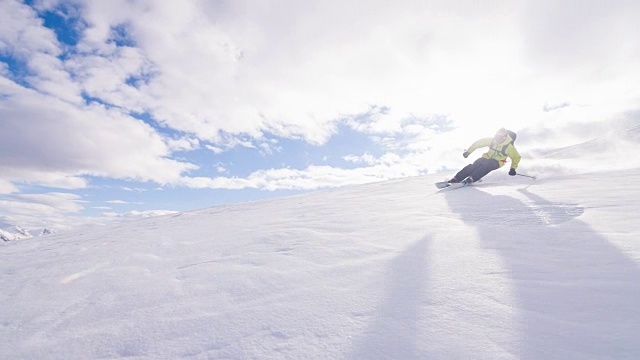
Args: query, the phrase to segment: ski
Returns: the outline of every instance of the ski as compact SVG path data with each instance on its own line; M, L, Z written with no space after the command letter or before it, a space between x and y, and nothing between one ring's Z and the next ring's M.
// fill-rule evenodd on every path
M482 182L482 179L479 180L474 182L466 184L462 182L458 183L440 182L435 183L435 185L438 189L442 189L449 188L455 189Z
M436 182L435 185L438 189L441 189L452 186L451 185L451 183L445 182Z

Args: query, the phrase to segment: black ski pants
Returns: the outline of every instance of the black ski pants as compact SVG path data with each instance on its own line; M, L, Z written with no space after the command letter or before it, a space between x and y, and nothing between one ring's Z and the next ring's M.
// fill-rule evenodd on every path
M471 176L475 182L479 180L490 172L499 168L499 164L497 160L493 159L487 159L483 157L479 158L473 163L466 166L455 175L455 179L462 182L466 177Z

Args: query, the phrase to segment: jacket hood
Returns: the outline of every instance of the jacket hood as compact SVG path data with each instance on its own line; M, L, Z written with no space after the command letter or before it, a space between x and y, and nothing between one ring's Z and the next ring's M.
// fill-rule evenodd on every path
M494 136L493 140L492 141L495 145L495 147L499 147L507 145L515 140L512 138L507 130L503 128L501 128Z

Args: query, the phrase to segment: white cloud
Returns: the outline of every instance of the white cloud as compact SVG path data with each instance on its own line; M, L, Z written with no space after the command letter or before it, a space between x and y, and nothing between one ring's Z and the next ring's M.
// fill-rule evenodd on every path
M8 180L0 179L0 194L8 194L19 191L17 187L15 186L10 182Z
M124 219L129 220L143 218L153 217L174 214L178 211L164 210L149 210L147 211L132 211L124 213L106 212L102 214L105 218L120 219Z
M79 203L82 202L81 197L75 194L54 192L53 193L39 194L20 194L14 195L14 198L37 204L48 206L54 211L61 212L77 212L83 209L83 206Z
M16 169L35 169L33 180L43 183L51 183L46 177L69 179L85 174L163 183L175 181L182 172L196 168L194 165L169 159L170 151L163 139L149 126L140 121L115 111L106 109L98 105L83 107L77 107L26 89L13 93L0 104L0 116L4 119L0 126L0 168L6 169L3 173L10 181L20 175ZM79 181L74 186L84 187L83 181ZM40 106L34 107L34 102Z
M43 94L47 94L64 101L78 105L82 104L81 91L81 87L72 80L70 75L64 68L63 62L54 56L48 54L38 53L34 53L28 61L28 68L34 74L26 78L26 79L31 86Z
M596 21L597 2L584 2L579 18L569 19L570 9L547 2L509 3L478 6L471 2L443 3L405 2L403 6L355 1L337 6L336 2L256 2L209 3L185 2L179 6L171 2L119 1L108 4L100 2L83 3L83 14L88 25L79 47L92 56L74 56L66 65L79 75L85 92L129 110L149 109L159 121L173 128L192 133L202 140L222 141L221 134L243 134L259 139L265 131L284 137L301 137L314 144L324 143L336 130L335 125L341 117L366 112L370 104L386 105L400 115L386 124L378 123L380 131L393 130L399 120L411 114L446 114L460 126L477 122L499 124L507 121L514 127L523 127L535 117L548 96L577 98L601 85L590 82L584 75L591 67L581 68L569 73L563 68L540 66L528 59L540 56L583 57L588 36L579 32L582 23ZM615 60L618 69L627 69L635 63L625 58L639 41L627 40L626 50L620 50L598 37L596 47L607 45L605 60ZM621 29L634 27L635 6L625 12L609 10L606 24L617 21L614 30L607 30L601 37L619 37ZM136 47L115 48L113 27L124 25ZM147 74L151 77L138 89L125 83L126 77ZM571 31L547 32L543 26L567 26ZM551 46L553 55L548 55L547 44L554 41L573 46ZM588 80L577 88L574 79ZM616 70L612 77L620 78L622 71ZM522 40L523 36L532 40L530 45Z
M217 172L220 173L227 173L228 171L227 167L224 163L220 162L217 162L214 166Z
M130 211L125 213L107 212L98 217L93 217L79 214L86 208L82 204L86 203L81 196L69 193L52 192L41 194L19 194L9 195L6 200L0 200L0 223L19 225L23 228L30 230L45 228L61 230L85 226L105 224L117 220L140 218L170 214L176 211L164 210ZM112 200L105 203L118 204L133 204L135 203L118 200ZM103 206L94 206L93 209L100 209L107 210L111 208Z
M138 188L122 187L121 189L125 191L134 192L143 193L148 191L148 189L142 188Z
M364 163L370 165L371 165L375 163L375 158L370 154L366 153L360 156L354 155L348 155L343 157L344 160L350 162L356 163L356 164L360 163Z
M637 5L603 6L593 1L583 2L578 12L553 2L500 3L477 6L474 2L430 3L411 1L398 5L353 1L346 4L332 1L312 2L184 2L179 5L164 1L117 1L113 3L93 2L83 3L82 13L88 26L78 48L85 52L68 60L65 65L79 76L84 92L130 110L148 109L160 121L173 128L192 133L202 140L220 141L222 133L260 138L265 131L284 137L301 137L314 144L324 143L335 131L335 124L341 117L366 112L371 104L388 106L399 115L395 121L412 114L446 114L460 126L478 122L495 126L508 121L514 127L523 127L538 115L548 96L564 98L571 102L592 101L602 95L600 79L586 75L609 63L617 65L606 69L608 82L633 84L636 79L628 79L629 69L638 67L632 59L639 40L625 35L624 30L636 29ZM124 26L136 47L115 47L113 27ZM128 77L146 74L150 78L137 88L125 83ZM553 67L554 58L570 63L586 58L579 67ZM622 39L624 46L620 48L607 39ZM394 128L393 118L381 130ZM610 25L600 32L600 23ZM603 7L607 16L600 19ZM583 24L590 24L583 33Z
M144 7L137 3L123 2L118 7L89 2L86 13L90 26L82 45L92 48L102 47L109 42L109 28L125 22L140 49L157 72L144 90L154 98L141 99L153 112L157 119L174 128L196 134L200 139L220 141L220 133L245 134L258 139L265 131L284 137L301 137L314 144L324 143L335 131L335 122L345 115L363 113L372 103L390 106L400 112L449 112L463 102L468 109L470 99L475 104L478 90L497 75L510 71L509 52L494 45L489 52L477 44L490 41L501 30L499 24L508 23L505 16L486 17L445 6L425 6L419 2L398 6L353 3L340 5L337 12L335 3L300 2L286 5L278 2L255 3L207 4L199 7L190 1L178 7L170 3L153 2ZM466 31L471 26L483 27L484 32L474 33L473 42ZM503 38L497 43L512 46L513 38ZM99 86L106 87L109 82L95 82ZM512 91L502 86L502 93ZM101 89L94 89L93 93L100 94Z
M55 55L60 53L59 45L54 32L42 26L42 20L36 17L35 13L30 7L26 6L19 1L8 0L10 1L3 1L0 13L0 51L5 52L9 52L17 56L24 58L28 58L34 53L41 53Z
M142 113L146 111L150 96L144 92L146 81L155 70L139 49L126 46L118 47L112 46L111 52L107 53L94 55L93 52L76 54L65 61L66 70L73 74L78 84L88 96L99 99L104 102L120 107L132 112Z
M234 177L218 177L212 178L198 177L181 179L181 185L193 188L228 189L235 189L254 188L271 191L284 189L293 190L311 190L372 182L404 177L420 175L426 173L424 169L424 154L414 153L404 156L393 153L388 153L377 159L366 154L361 157L347 156L347 161L368 162L367 166L351 169L346 169L329 166L309 166L304 169L281 168L256 171L244 178Z
M32 229L44 227L55 228L64 228L68 225L71 214L79 213L84 208L81 197L75 194L55 192L43 194L17 194L11 195L5 200L0 200L0 221L11 224L20 225L26 229Z
M11 74L4 70L0 82L0 149L0 170L3 192L15 191L15 187L6 185L16 182L26 182L67 189L87 187L87 181L81 176L90 175L169 183L178 179L183 172L197 168L195 165L170 159L171 150L163 138L151 127L123 113L119 108L123 107L131 111L142 110L141 99L146 97L125 83L128 77L143 74L147 66L138 49L112 47L115 55L109 54L102 56L75 54L63 61L56 57L62 53L61 47L52 31L43 27L42 22L28 6L15 1L4 1L2 5L2 18L0 30L0 51L10 54L24 63L30 73L25 79L32 89L25 88L8 78ZM112 109L96 104L83 106L82 91L92 94L118 106Z
M182 137L178 139L167 139L166 141L169 148L174 151L190 151L195 150L200 148L200 143L197 139L190 137Z

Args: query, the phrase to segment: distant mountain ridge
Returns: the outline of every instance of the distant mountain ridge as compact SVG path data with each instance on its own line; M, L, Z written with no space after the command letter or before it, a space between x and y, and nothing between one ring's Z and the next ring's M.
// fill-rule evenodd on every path
M17 225L4 229L0 229L0 240L4 242L26 239L34 237L34 236L31 232L24 229ZM41 236L51 234L55 232L47 228L45 228L39 231L35 230L38 234L37 236Z

